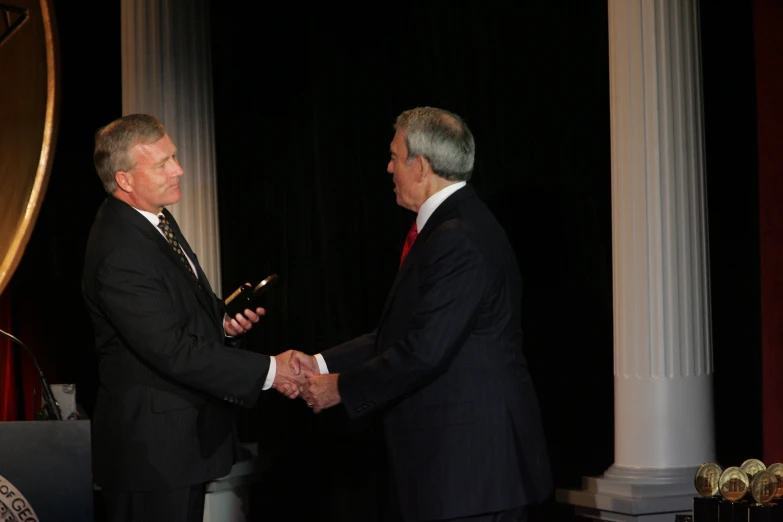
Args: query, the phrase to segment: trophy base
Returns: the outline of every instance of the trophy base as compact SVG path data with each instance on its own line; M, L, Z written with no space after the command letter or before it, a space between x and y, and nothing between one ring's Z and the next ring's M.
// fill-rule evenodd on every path
M776 504L769 504L765 505L750 505L748 512L748 522L783 522L783 506Z
M721 501L719 497L704 497L700 496L693 498L693 505L692 510L693 518L693 522L718 522L719 518L719 505Z
M734 502L723 500L719 500L718 519L721 522L747 522L749 519L749 512L750 504L744 501Z

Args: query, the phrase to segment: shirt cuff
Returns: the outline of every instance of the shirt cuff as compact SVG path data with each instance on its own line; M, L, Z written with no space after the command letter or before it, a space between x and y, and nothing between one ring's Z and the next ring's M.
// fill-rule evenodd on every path
M327 365L322 355L320 353L313 356L316 358L319 368L320 373L323 374L328 374L329 372Z
M275 357L270 356L270 361L268 373L266 379L262 388L262 390L267 390L271 388L276 376L276 367L277 365Z
M222 322L221 323L224 333L224 337L228 339L233 339L234 337L230 335L227 334L225 328L225 323L229 318L227 314L224 314L224 318Z

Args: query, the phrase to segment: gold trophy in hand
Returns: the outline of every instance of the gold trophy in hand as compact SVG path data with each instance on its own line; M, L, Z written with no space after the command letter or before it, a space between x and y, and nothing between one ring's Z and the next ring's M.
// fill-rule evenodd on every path
M235 317L237 313L242 314L246 308L254 311L257 307L262 306L262 297L268 290L278 279L277 274L273 274L254 285L245 285L241 286L225 299L226 313L231 317Z

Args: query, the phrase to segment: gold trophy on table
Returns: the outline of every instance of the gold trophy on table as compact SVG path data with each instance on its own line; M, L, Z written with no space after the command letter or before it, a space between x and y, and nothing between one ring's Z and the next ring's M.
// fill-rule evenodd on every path
M725 469L722 473L719 479L719 490L722 497L718 506L718 520L721 522L747 522L750 503L747 498L750 487L750 479L745 471L736 466L732 466Z
M694 481L695 487L700 496L693 497L693 522L718 522L718 508L721 497L719 491L719 480L723 470L721 466L714 462L709 462L701 465L697 471Z

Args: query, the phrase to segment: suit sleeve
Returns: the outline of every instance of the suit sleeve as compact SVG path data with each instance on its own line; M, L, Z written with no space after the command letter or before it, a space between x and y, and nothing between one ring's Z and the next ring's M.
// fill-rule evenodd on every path
M155 370L180 383L220 398L227 396L240 398L245 406L253 406L260 393L270 365L268 356L226 346L218 335L202 334L207 328L196 328L195 321L214 322L200 306L196 312L178 309L168 284L150 260L134 249L127 248L114 251L99 265L96 276L99 305L106 317L114 326L126 346Z
M424 386L446 371L453 357L463 344L470 332L480 309L488 275L480 252L458 226L448 226L437 231L428 239L418 263L418 300L413 306L409 326L404 337L358 367L342 372L338 380L339 391L350 417L356 417L367 414L412 391Z
M375 355L375 346L377 329L372 332L361 336L326 350L322 354L327 365L330 373L339 373L364 362L371 358Z

